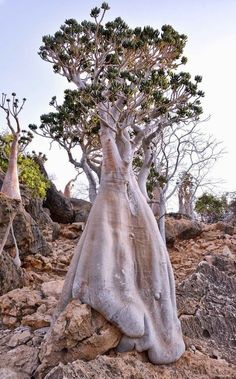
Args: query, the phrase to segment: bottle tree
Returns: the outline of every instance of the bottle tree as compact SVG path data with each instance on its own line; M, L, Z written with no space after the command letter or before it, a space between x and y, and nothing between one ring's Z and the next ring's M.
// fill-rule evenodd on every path
M19 101L16 97L16 93L12 93L12 100L8 99L6 94L2 93L2 97L0 107L6 114L7 125L11 133L12 139L10 150L8 165L6 173L2 185L1 192L11 198L21 200L20 190L19 185L19 179L17 166L18 152L19 144L19 140L21 136L21 130L18 116L22 109L26 100L24 97L21 105L19 105ZM13 122L15 122L15 129L13 126Z
M18 156L19 142L21 135L21 130L18 116L22 109L26 100L25 97L22 101L21 106L15 93L12 93L12 99L8 98L6 94L2 93L2 99L1 97L0 107L5 113L6 117L7 125L11 134L11 140L8 163L2 186L0 192L12 199L15 199L21 201L21 196L20 191L18 169L17 164ZM0 244L0 255L3 250L9 234L11 230L16 250L16 255L14 259L14 263L18 268L21 264L18 249L14 234L13 226L13 222L15 215L14 211L10 216L9 221L4 237ZM14 128L13 123L16 123Z
M186 37L178 33L170 26L163 26L161 32L149 27L130 29L120 17L103 25L104 16L109 7L105 2L100 8L95 8L90 12L94 22L83 21L80 25L74 20L67 20L55 35L44 37L40 55L44 60L53 64L54 71L77 85L76 101L78 116L84 128L93 121L98 128L103 158L102 163L100 188L92 208L84 231L77 246L68 271L60 300L57 309L57 315L63 310L71 298L77 298L103 314L105 318L119 327L123 335L118 347L121 352L135 348L139 351L147 351L150 359L154 363L168 363L177 360L185 350L179 321L177 317L174 278L168 254L159 232L155 218L136 180L132 166L133 157L141 145L143 140L163 126L172 100L159 92L167 87L166 74L167 70L175 70L181 62L183 49L186 42ZM181 108L185 102L184 96L178 103L172 99L175 107Z

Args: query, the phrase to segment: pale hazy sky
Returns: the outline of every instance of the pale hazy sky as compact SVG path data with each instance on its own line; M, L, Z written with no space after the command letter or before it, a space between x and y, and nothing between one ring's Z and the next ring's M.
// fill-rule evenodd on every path
M171 24L177 31L188 35L188 41L185 53L189 61L188 65L184 67L193 75L198 74L203 76L202 88L205 92L205 98L203 102L205 116L211 115L210 122L204 124L205 130L212 134L218 139L223 141L228 154L221 158L212 172L212 176L226 180L221 189L231 191L236 190L236 175L234 167L236 160L236 145L235 141L236 133L235 117L236 109L235 101L236 81L236 0L118 0L107 1L111 7L106 20L121 16L130 26L149 25L160 29L163 24ZM59 99L63 99L63 90L69 87L66 79L54 74L51 65L43 61L37 54L43 34L52 34L57 31L66 18L75 18L79 21L89 18L90 9L95 6L99 6L101 2L94 0L0 0L0 92L10 93L15 91L19 98L26 97L27 102L21 116L23 127L31 123L38 123L40 115L50 110L48 104L52 96L56 94ZM55 173L57 186L62 189L64 185L74 174L72 167L68 164L64 151L53 151L47 154L49 159L47 165L48 172ZM34 150L48 152L48 140L40 139L34 145ZM1 127L4 123L4 118L0 115Z

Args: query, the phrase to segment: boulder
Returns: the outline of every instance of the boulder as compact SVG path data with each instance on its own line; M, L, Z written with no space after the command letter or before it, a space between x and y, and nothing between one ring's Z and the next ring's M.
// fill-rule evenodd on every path
M43 207L43 200L39 199L29 198L25 205L24 205L26 210L37 223L39 225L44 227L45 226L52 226L53 224L53 222L50 216L50 213L48 209Z
M21 203L17 200L11 199L4 195L0 193L0 241L2 240L8 226L11 214L14 214L13 228L15 236L19 250L21 259L24 256L37 254L47 255L51 252L51 248L44 238L35 220L25 210ZM13 238L11 233L9 233L7 241L5 245L5 250L10 253L14 254L14 250L15 246Z
M236 228L232 225L228 224L230 223L221 222L217 222L215 225L215 229L221 231L225 234L231 235L231 236L236 233Z
M23 256L39 254L44 255L48 255L51 251L50 245L46 241L43 236L35 220L23 209L16 215L13 223L14 231L18 246L20 250L20 255ZM14 242L10 239L8 246Z
M14 289L23 287L25 283L25 280L24 275L22 269L15 266L12 259L9 254L4 251L3 251L1 255L0 256L0 296L1 296Z
M42 301L42 295L41 291L31 289L27 287L20 289L15 289L0 297L0 326L10 328L15 327L21 325L21 322L24 316L30 315L36 312L37 308L41 305Z
M197 237L198 236L202 233L203 229L203 228L202 224L197 221L190 220L189 218L183 216L178 218L176 217L168 216L167 215L165 224L166 232L166 241L169 246L173 246L175 241L178 240L186 240Z
M109 323L104 317L87 305L83 304L76 300L72 300L67 306L55 322L50 332L41 347L40 358L41 364L37 371L38 378L44 378L44 374L52 367L56 366L59 362L66 363L79 359L92 360L98 355L104 353L118 345L121 335L120 331L114 326Z
M29 287L24 287L21 289L15 289L0 297L0 326L7 328L14 328L20 326L30 326L32 330L50 326L51 318L57 303L62 287L63 281L59 280L57 281L47 282L43 283L40 290L34 290Z
M75 216L75 222L86 222L90 212L92 205L90 202L80 199L74 198L70 198L70 201L74 210Z
M34 334L29 328L21 327L14 330L0 330L0 379L29 379L33 377L33 374L37 367L39 363L38 359L39 347L45 334L45 330L41 330Z
M223 358L230 362L236 364L236 257L232 254L227 254L215 255L205 256L205 261L200 262L195 272L182 282L177 288L177 299L179 312L183 333L191 339L193 344L201 349L209 355L218 358Z

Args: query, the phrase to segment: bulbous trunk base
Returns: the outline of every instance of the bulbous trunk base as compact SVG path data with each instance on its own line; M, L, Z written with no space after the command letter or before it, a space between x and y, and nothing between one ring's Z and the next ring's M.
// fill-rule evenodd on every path
M69 269L58 310L62 310L71 297L76 298L89 305L100 313L108 320L119 327L124 335L118 348L121 352L135 348L139 351L147 351L151 362L155 364L161 364L173 362L181 356L185 349L182 337L180 323L177 317L175 295L175 288L172 270L167 251L161 237L153 214L139 188L134 177L120 173L113 173L103 178L99 192L76 250Z

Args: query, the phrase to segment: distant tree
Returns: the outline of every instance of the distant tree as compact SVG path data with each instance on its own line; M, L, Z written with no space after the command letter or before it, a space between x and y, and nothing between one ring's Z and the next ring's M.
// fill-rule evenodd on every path
M159 228L164 241L165 241L165 217L167 202L178 192L179 212L188 215L191 219L193 216L193 210L196 193L200 186L206 185L208 173L215 161L221 157L223 153L222 145L213 138L205 134L202 130L200 121L190 121L186 122L174 123L162 130L152 142L152 151L150 171L147 180L147 190L150 204L155 216L157 217Z
M77 178L81 173L79 171L76 176L67 183L64 189L64 192L63 193L66 198L71 198L72 196L71 192L75 182Z
M102 25L105 13L109 8L105 2L100 8L95 8L90 12L94 22L84 21L80 24L73 20L67 20L55 35L44 37L40 55L44 60L53 64L54 71L62 75L77 85L77 90L73 94L73 100L77 110L77 116L81 126L85 129L93 126L98 128L102 152L102 163L100 187L84 231L71 262L57 310L57 314L63 310L71 298L77 298L91 306L120 328L123 334L119 347L120 351L136 348L140 351L147 350L152 363L167 363L178 359L185 349L177 316L173 276L168 254L158 231L156 221L144 195L140 190L143 180L139 179L140 189L136 180L132 166L134 156L147 140L169 124L169 118L202 113L198 101L203 94L197 90L198 78L192 83L189 77L184 74L175 74L177 67L186 60L182 55L186 37L177 33L171 26L164 26L161 33L149 27L131 29L119 18Z
M221 220L227 208L227 201L226 196L217 197L212 194L206 193L205 193L199 197L196 202L195 207L196 212L201 216L201 220L206 223L213 223L218 221Z

